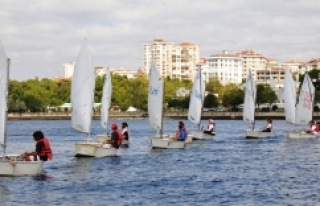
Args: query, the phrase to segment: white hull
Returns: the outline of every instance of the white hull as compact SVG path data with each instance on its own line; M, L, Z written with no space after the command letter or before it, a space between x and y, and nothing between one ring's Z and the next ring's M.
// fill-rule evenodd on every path
M270 137L271 133L272 132L268 132L254 131L246 131L246 138L249 139L253 139L266 138Z
M212 134L208 134L201 132L203 131L197 131L193 132L190 132L192 133L188 136L190 136L195 140L209 140L213 139L213 136L215 136L215 133L211 135Z
M318 136L314 134L310 134L305 132L288 132L288 138L291 139L312 139L317 137Z
M99 134L101 135L97 135L97 139L99 143L102 143L107 140L111 140L111 136L104 134Z
M85 142L81 143L77 143L75 144L76 154L75 156L82 157L80 156L87 157L102 157L113 156L117 156L117 149L113 148L105 147L100 143L88 142Z
M169 149L181 149L185 148L185 141L174 141L168 138L159 138L159 136L154 136L156 137L151 137L151 140L152 148Z
M1 157L0 158L0 176L21 176L36 175L41 173L43 168L44 162L42 161L28 161L18 160L16 156L10 156L5 156L5 158Z

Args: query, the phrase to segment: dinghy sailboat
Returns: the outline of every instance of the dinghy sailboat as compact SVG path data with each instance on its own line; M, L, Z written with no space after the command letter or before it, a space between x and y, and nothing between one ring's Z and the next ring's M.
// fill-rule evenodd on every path
M287 69L285 75L284 93L284 97L285 113L286 121L293 124L302 124L306 125L312 120L313 112L313 106L315 91L313 84L307 73L305 75L301 89L299 95L298 102L296 106L296 88L295 83L290 72ZM304 131L292 131L288 133L288 139L307 139L314 138L317 136L311 133L307 133Z
M104 128L107 132L107 125L109 117L109 110L111 105L112 87L112 83L110 71L107 67L107 69L103 86L101 102L101 112L100 123L103 129ZM97 135L98 142L102 143L107 140L110 140L111 138L106 132L105 134L101 134Z
M192 92L190 98L189 108L188 115L188 120L194 124L197 125L198 129L197 131L191 131L190 134L191 137L196 140L207 140L212 139L215 134L215 132L210 133L212 134L204 133L202 132L200 128L202 112L205 93L205 80L203 75L201 71L201 67L202 66L198 65L196 76L195 76L192 88Z
M111 147L104 147L102 143L92 141L90 136L94 102L95 79L96 75L95 70L88 48L87 44L86 39L84 40L75 65L71 88L72 113L71 120L71 126L76 130L83 133L87 134L87 142L80 142L75 144L76 156L96 157L113 156L117 155L116 149Z
M243 112L243 120L252 124L252 128L250 131L246 131L246 138L249 139L266 138L270 136L271 132L266 132L256 131L254 130L255 124L255 113L256 93L256 88L255 83L252 76L251 70L249 70L249 71L246 82L245 94Z
M7 144L7 110L8 94L9 72L10 59L6 55L5 51L0 40L0 101L0 144L3 150L3 154L0 157L0 176L18 176L33 175L40 174L42 171L44 163L43 161L24 161L22 157L18 154L6 154Z
M164 84L163 79L160 75L158 71L154 62L152 60L149 75L149 82L148 105L148 112L150 127L157 131L157 135L150 137L151 141L152 148L173 149L180 149L185 147L185 141L175 141L171 139L169 135L163 135L163 106Z

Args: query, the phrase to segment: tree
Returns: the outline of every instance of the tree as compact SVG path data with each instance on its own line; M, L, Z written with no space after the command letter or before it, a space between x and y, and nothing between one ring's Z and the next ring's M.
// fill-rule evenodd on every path
M265 103L269 103L271 107L271 104L277 101L277 99L278 99L276 94L269 84L258 84L257 87L257 91L256 102L258 105L258 109L259 107L259 105Z
M223 94L222 101L224 106L231 107L232 107L234 111L237 107L238 106L244 102L244 91L242 89L238 88L232 88L234 89L227 90L224 95Z
M218 99L216 95L212 94L209 93L206 97L205 95L203 107L207 108L218 107L219 103Z

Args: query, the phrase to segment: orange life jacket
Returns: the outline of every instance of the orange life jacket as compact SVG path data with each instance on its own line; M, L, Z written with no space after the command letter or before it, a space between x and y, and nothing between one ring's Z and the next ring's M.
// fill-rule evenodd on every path
M39 142L43 142L44 146L44 147L38 155L41 156L47 156L49 160L52 160L53 158L53 156L50 144L47 138L43 138L43 139L36 141Z
M122 133L123 132L117 131L118 135L118 143L117 141L118 146L121 146L122 144L122 140L123 142L124 137Z

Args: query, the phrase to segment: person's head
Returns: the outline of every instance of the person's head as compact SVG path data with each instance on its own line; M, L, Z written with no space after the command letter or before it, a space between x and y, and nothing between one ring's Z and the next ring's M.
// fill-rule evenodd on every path
M183 128L184 124L183 121L179 121L179 129L181 125Z
M40 140L44 138L44 134L40 131L35 131L33 134L34 141L35 140L37 140L35 141Z
M114 122L111 126L111 128L114 132L115 131L118 129L118 125L115 123Z
M127 122L123 122L122 124L122 128L127 128L128 126Z
M272 119L268 118L270 119L267 119L267 122L271 124L272 123Z
M210 119L208 120L209 124L214 124L214 120L212 119Z

